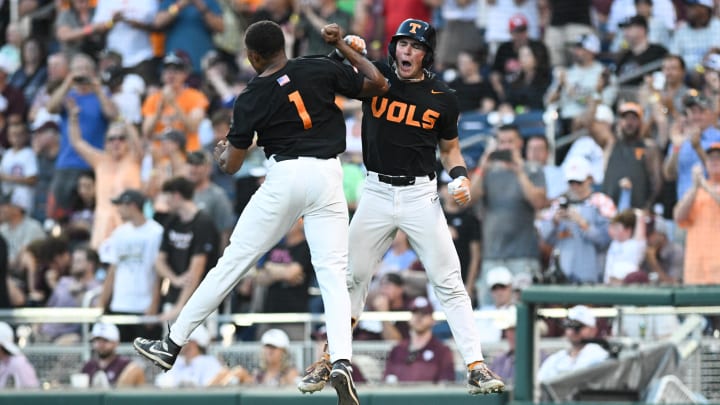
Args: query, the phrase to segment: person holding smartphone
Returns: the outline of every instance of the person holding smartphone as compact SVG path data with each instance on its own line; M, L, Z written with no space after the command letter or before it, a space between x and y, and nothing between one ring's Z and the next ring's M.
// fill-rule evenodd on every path
M486 281L487 272L494 267L508 267L515 277L520 274L532 276L537 276L540 272L540 259L539 243L533 223L536 211L547 205L545 177L542 168L538 165L526 163L522 157L523 139L516 125L504 125L499 128L496 135L497 145L491 145L487 150L473 176L471 190L472 201L482 201L483 211L483 257L480 277L476 283L480 306L490 302L490 294Z

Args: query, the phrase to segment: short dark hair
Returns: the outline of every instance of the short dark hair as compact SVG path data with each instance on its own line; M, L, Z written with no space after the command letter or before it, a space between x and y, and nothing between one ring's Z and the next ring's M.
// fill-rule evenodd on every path
M172 193L176 192L180 194L184 200L192 200L194 193L194 186L192 182L186 178L181 176L177 176L168 180L163 183L162 188L162 192Z
M246 31L245 36L245 44L248 50L258 53L261 57L266 58L270 57L284 50L285 42L282 29L277 23L267 20L263 20L251 24Z
M520 129L516 124L504 124L499 127L498 126L497 132L510 131L514 131L519 139L523 139L521 134Z
M627 209L617 214L612 220L611 223L617 223L621 224L624 228L633 230L635 227L637 218L635 212L631 209Z
M77 247L74 251L80 251L84 253L87 260L93 264L93 267L97 268L99 266L100 262L99 256L96 250L95 250L88 246L79 246L81 247Z
M686 71L686 66L685 62L681 56L680 55L672 54L668 54L662 59L665 60L677 60L679 63L683 71Z
M525 140L525 144L529 143L530 140L537 139L541 140L549 151L550 147L549 142L546 136L542 135L529 135Z

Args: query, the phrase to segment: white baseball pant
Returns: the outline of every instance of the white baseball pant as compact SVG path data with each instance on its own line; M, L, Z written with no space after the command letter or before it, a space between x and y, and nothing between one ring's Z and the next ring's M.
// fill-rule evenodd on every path
M483 359L479 333L474 318L470 300L461 278L459 260L439 200L436 181L425 177L418 177L414 186L394 186L379 181L377 173L369 172L359 204L350 224L350 239L348 287L350 292L352 318L359 318L364 306L370 282L378 264L389 247L398 229L403 230L408 236L410 244L424 265L430 282L443 308L453 335L466 364Z
M333 362L339 359L352 359L349 295L346 286L348 255L348 210L342 187L343 172L338 159L302 158L272 162L263 184L252 197L239 219L230 238L230 243L215 267L211 269L181 311L170 332L170 338L178 344L185 344L192 331L217 307L262 255L276 245L298 219L304 216L304 228L325 308L330 357Z

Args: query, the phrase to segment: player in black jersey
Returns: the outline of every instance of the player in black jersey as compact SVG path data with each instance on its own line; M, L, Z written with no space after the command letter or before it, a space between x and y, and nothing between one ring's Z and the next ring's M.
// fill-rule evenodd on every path
M350 226L350 275L349 286L353 321L358 319L364 306L369 284L378 264L390 245L398 229L404 230L424 266L435 293L441 303L458 347L468 367L468 389L473 394L504 391L504 383L484 364L480 340L469 298L460 275L460 263L438 197L435 176L436 151L439 146L442 164L454 180L448 186L456 202L463 205L470 201L470 185L457 137L458 102L453 90L427 70L432 65L436 31L425 21L410 19L400 24L389 45L390 64L374 62L390 83L390 90L384 95L363 98L362 142L364 162L368 170L367 182ZM302 381L312 380L319 374L321 360L310 369Z
M246 32L245 39L249 61L258 74L235 100L232 124L226 140L219 142L215 151L216 160L225 172L234 173L240 168L255 135L270 161L265 182L253 196L241 216L230 238L230 243L214 268L210 271L183 308L165 339L156 341L139 338L133 343L136 350L165 369L171 368L182 345L186 343L189 335L218 305L262 255L271 249L300 217L304 218L305 230L317 278L325 303L330 355L333 366L329 377L338 394L340 405L359 404L351 374L351 350L350 304L346 284L348 249L348 210L342 187L342 168L336 156L345 150L345 128L342 112L334 103L336 93L349 97L365 97L384 93L387 89L386 80L377 69L344 41L336 24L327 25L321 32L325 40L336 47L358 70L326 57L287 59L282 29L271 21L261 21L251 25Z

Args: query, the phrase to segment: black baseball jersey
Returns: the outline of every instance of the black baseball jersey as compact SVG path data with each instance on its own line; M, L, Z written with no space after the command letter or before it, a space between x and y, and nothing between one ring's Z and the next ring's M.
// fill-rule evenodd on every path
M344 151L346 134L343 114L335 103L336 92L355 99L362 89L364 76L351 67L322 56L300 58L291 60L280 70L269 76L253 78L235 101L232 123L227 138L234 147L244 149L250 147L255 131L258 136L258 145L264 147L267 158L274 154L292 156L304 156L325 158L334 157Z
M452 139L457 138L458 102L453 90L445 83L435 78L426 79L419 82L405 82L400 80L390 66L384 63L373 62L389 81L390 89L385 95L363 99L362 141L364 162L368 170L388 175L419 176L427 175L435 171L437 145L440 139Z

